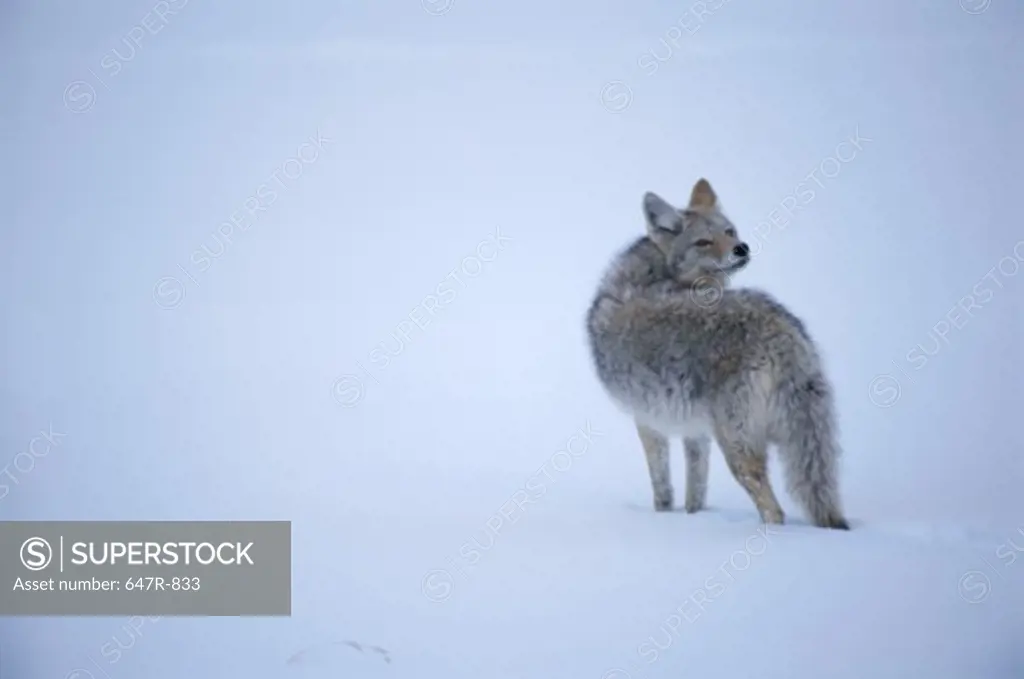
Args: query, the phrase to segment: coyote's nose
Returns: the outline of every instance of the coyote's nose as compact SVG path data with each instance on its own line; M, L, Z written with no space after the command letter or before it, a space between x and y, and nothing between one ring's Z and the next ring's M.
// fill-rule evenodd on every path
M733 248L733 254L738 257L745 257L749 255L750 250L749 246L745 243L740 243Z

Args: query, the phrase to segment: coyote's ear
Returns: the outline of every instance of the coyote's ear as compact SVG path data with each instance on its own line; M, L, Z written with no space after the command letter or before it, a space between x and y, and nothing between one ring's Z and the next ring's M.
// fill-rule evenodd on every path
M682 229L682 223L678 211L670 204L653 192L646 192L643 198L643 212L646 220L648 232L652 234L659 232L679 233Z
M712 209L717 207L717 197L709 182L705 178L700 178L693 187L689 207L700 209Z

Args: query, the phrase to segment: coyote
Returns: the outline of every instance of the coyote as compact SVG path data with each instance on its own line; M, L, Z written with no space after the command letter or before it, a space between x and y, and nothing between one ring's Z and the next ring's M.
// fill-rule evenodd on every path
M669 456L669 436L682 436L686 460L686 512L697 512L705 507L711 437L716 440L734 477L752 498L763 523L784 523L784 514L769 483L767 447L775 443L783 460L788 488L817 526L846 530L837 484L839 449L831 388L814 343L800 320L766 293L751 289L729 289L729 277L750 263L750 249L720 208L716 194L704 178L694 185L689 205L680 211L650 191L642 199L648 234L617 256L603 278L585 321L598 378L615 403L634 418L647 461L657 512L673 509Z

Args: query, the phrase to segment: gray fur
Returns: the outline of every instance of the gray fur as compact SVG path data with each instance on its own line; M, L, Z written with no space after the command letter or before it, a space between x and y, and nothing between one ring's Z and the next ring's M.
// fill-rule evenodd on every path
M839 455L832 391L816 347L801 321L768 294L754 289L728 289L729 277L748 263L732 224L718 209L709 185L703 183L714 208L703 205L695 210L700 182L688 209L676 210L652 193L643 198L648 234L617 256L603 279L587 317L587 329L596 373L611 398L635 419L648 462L657 510L671 508L672 490L668 472L668 436L683 436L687 460L687 511L699 511L705 504L709 442L713 436L724 453L730 470L754 501L763 521L780 524L785 519L767 479L767 449L772 443L780 449L790 493L797 499L817 526L848 529L841 507L837 479Z

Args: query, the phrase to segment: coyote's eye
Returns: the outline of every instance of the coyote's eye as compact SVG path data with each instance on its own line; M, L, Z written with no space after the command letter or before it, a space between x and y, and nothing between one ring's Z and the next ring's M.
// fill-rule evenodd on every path
M730 237L735 238L737 234L735 229L730 228L725 231L725 234Z
M702 239L695 241L694 245L698 247L708 247L713 245L713 241L706 239Z

